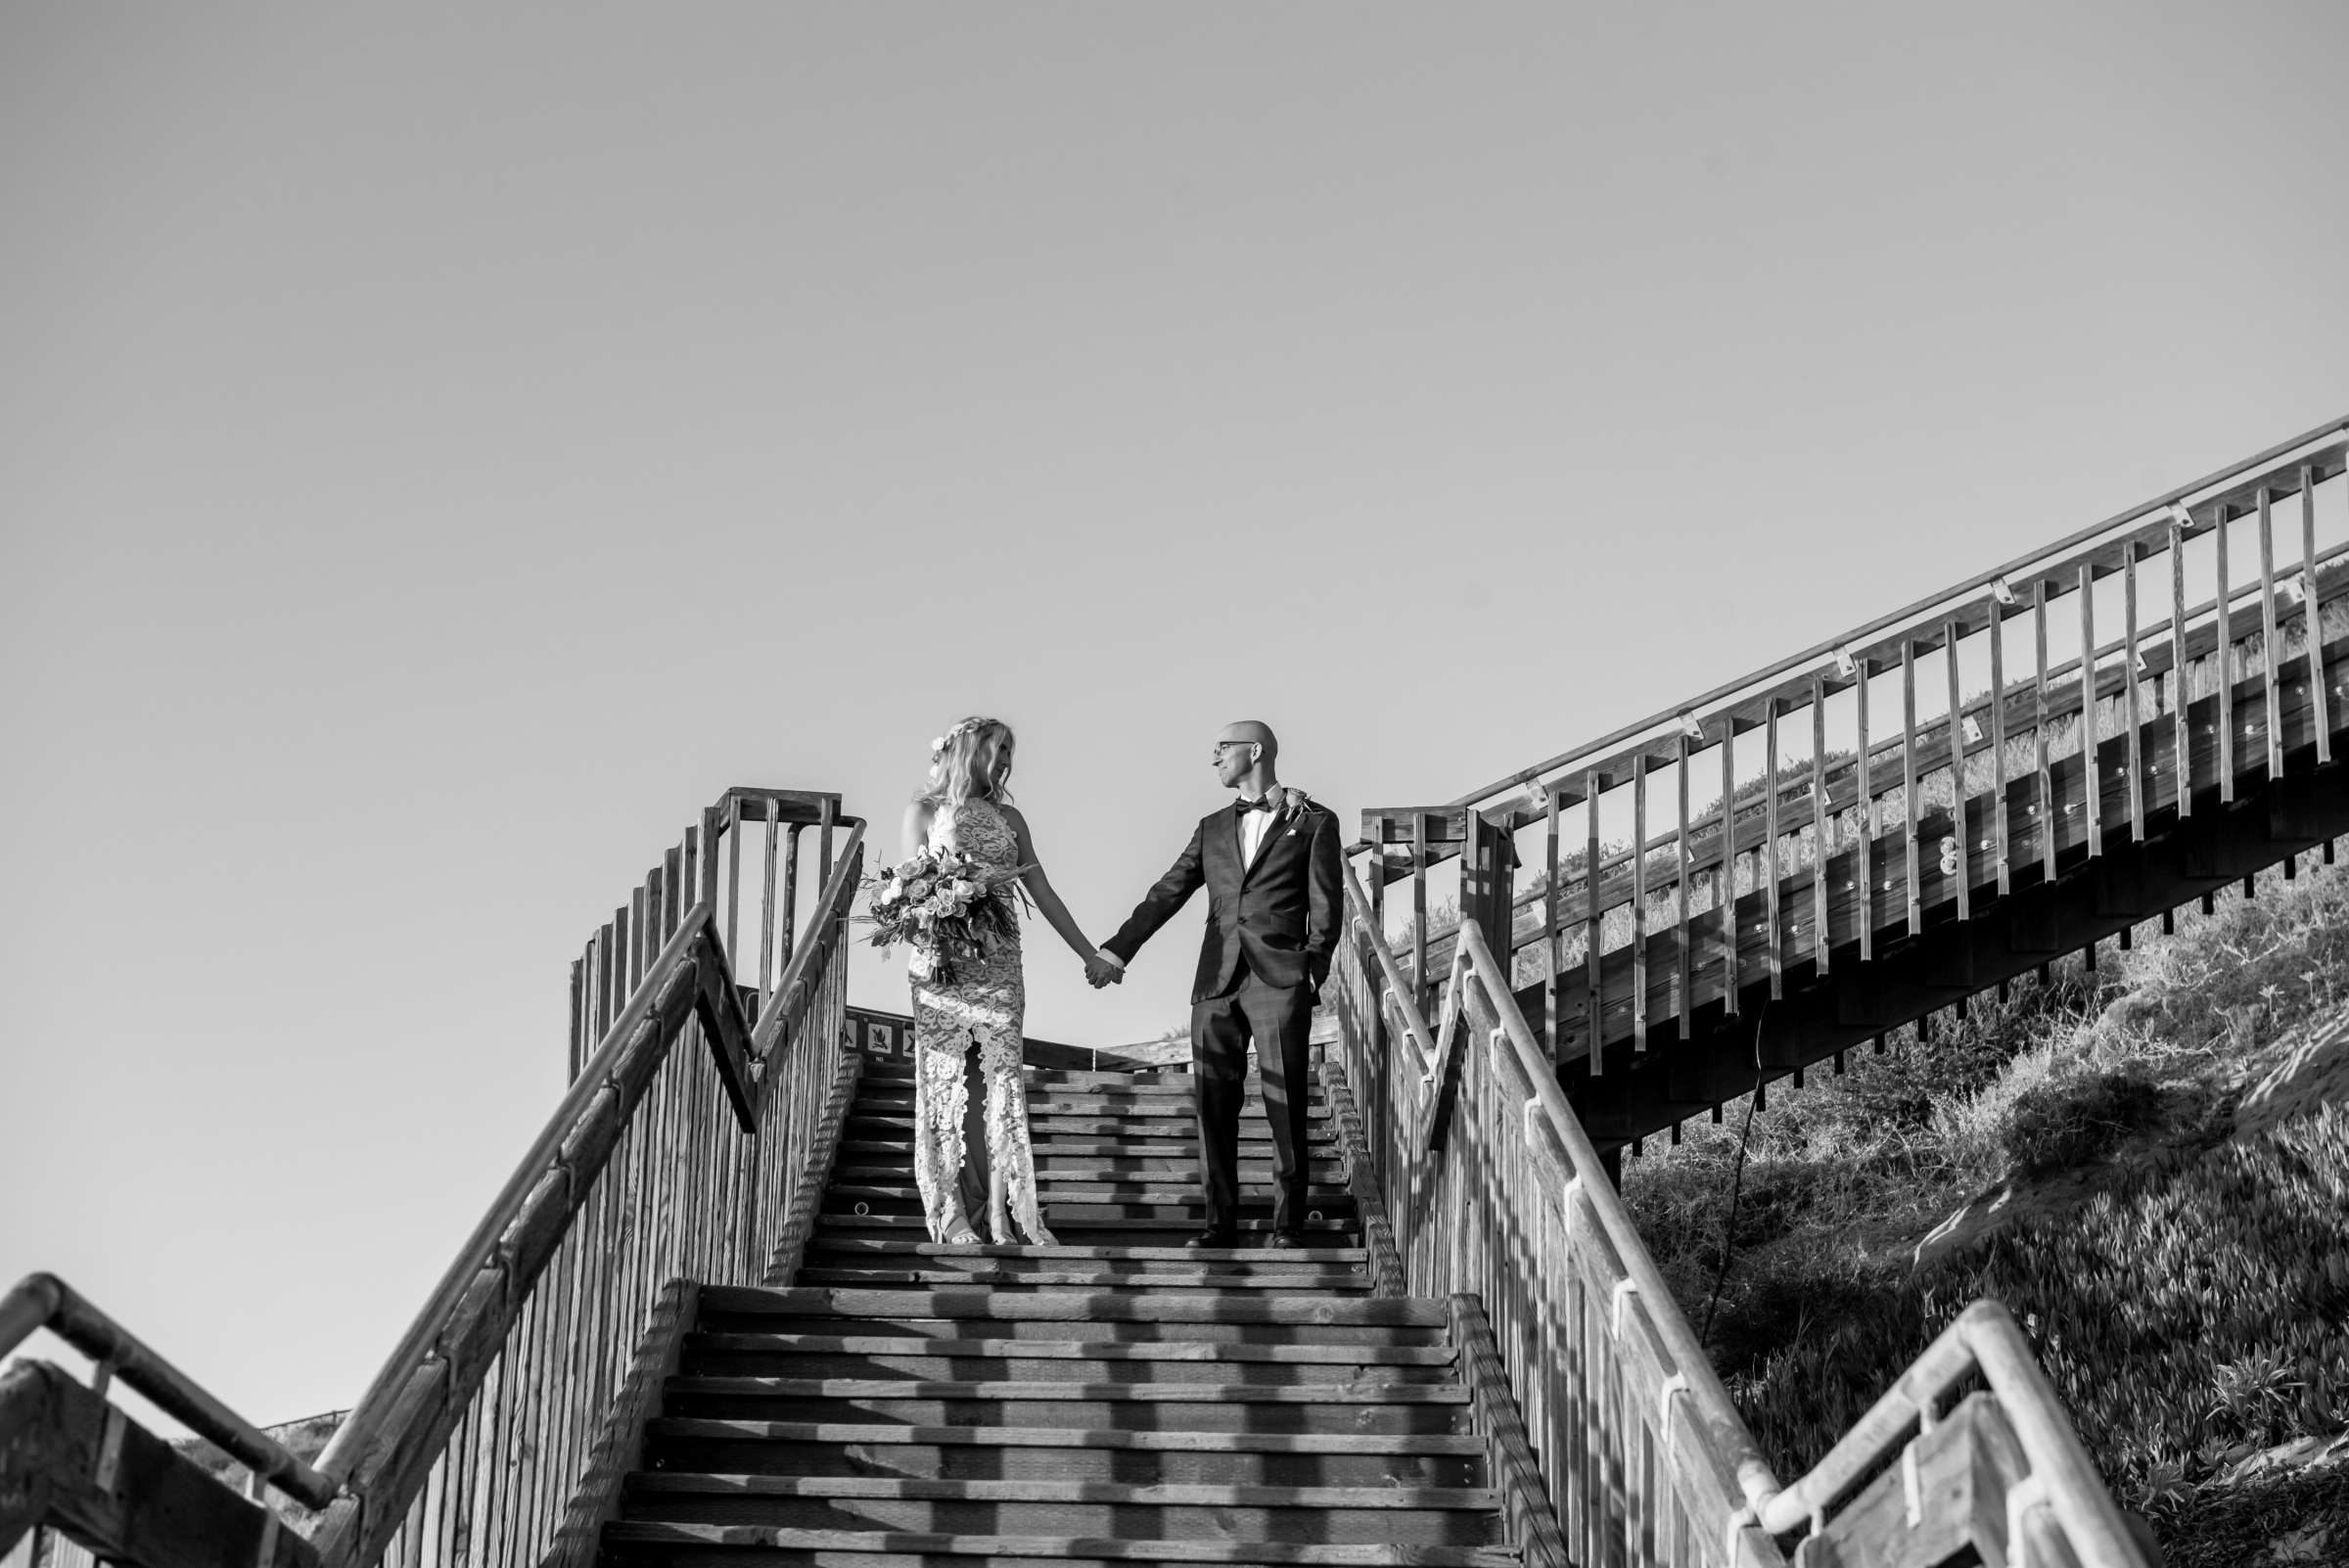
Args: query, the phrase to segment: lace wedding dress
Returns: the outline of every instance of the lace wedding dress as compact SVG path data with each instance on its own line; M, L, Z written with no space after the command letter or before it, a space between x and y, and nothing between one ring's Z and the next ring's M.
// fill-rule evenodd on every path
M982 958L954 960L951 983L912 982L915 1043L914 1172L930 1239L947 1242L967 1224L985 1234L962 1192L971 1085L966 1064L975 1050L984 1089L985 1153L990 1171L999 1174L1012 1219L1031 1244L1049 1245L1055 1240L1040 1219L1022 1067L1025 992L1017 920L1008 937ZM959 806L942 806L929 833L932 845L960 851L987 864L1007 868L1018 864L1016 835L994 805L976 799ZM1015 903L1015 886L1006 883L991 896Z

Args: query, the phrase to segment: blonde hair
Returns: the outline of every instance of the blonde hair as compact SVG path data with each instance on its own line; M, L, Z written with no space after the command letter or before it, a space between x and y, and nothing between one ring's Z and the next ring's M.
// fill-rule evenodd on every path
M998 756L1014 747L1015 741L1010 725L997 718L973 716L964 718L932 743L932 758L927 788L915 799L932 807L958 806L974 798L1008 802L1011 795L992 778L992 765Z

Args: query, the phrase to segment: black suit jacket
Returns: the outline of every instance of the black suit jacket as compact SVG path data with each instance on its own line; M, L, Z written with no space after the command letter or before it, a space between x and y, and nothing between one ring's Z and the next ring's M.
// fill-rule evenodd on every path
M1209 891L1209 912L1192 996L1194 1003L1221 994L1231 987L1242 954L1254 973L1272 986L1310 985L1316 996L1330 967L1343 916L1342 863L1335 816L1314 803L1272 821L1254 862L1241 865L1238 811L1228 807L1204 816L1179 857L1102 948L1128 965L1142 945L1203 886Z

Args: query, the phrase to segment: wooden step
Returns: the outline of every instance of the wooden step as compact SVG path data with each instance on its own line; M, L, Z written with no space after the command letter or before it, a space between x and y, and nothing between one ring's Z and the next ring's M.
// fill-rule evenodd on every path
M1442 1325L1404 1326L1374 1322L1159 1321L1135 1318L1082 1321L1060 1317L1001 1318L978 1322L968 1317L945 1315L846 1319L821 1311L806 1314L703 1312L698 1326L705 1333L725 1336L889 1336L930 1342L978 1339L1039 1342L1081 1340L1089 1345L1340 1348L1354 1350L1448 1347L1448 1330Z
M1365 1545L1491 1545L1498 1538L1497 1496L1488 1489L1357 1487L1139 1486L1084 1481L996 1481L638 1472L623 1488L623 1518L802 1529L858 1528L947 1533L985 1528L1022 1534L1177 1538L1202 1535Z
M967 1382L1230 1383L1270 1386L1449 1384L1456 1380L1452 1350L1443 1345L1374 1346L1195 1341L1142 1342L1091 1339L1025 1340L997 1336L951 1338L888 1334L760 1334L704 1332L687 1336L678 1371L691 1376L760 1376L804 1380L850 1379Z
M1172 1323L1240 1322L1278 1325L1353 1324L1395 1328L1445 1327L1449 1318L1444 1302L1417 1298L1266 1298L1242 1292L1221 1297L1157 1297L1149 1292L1106 1291L1083 1297L998 1296L985 1289L947 1288L930 1291L872 1290L842 1288L706 1286L701 1294L705 1314L752 1321L762 1316L833 1315L853 1318L952 1318L1076 1322L1145 1321Z
M1047 1188L1071 1182L1197 1182L1201 1167L1195 1155L1109 1158L1056 1153L1049 1144L1036 1147L1036 1170L1040 1182ZM832 1180L850 1182L892 1181L905 1177L911 1161L901 1163L861 1154L841 1160L832 1171ZM1332 1186L1344 1186L1344 1162L1332 1155L1308 1159L1308 1176ZM1268 1153L1240 1162L1241 1180L1270 1180L1274 1167Z
M1045 1115L1121 1116L1193 1119L1196 1101L1190 1091L1094 1092L1030 1089L1026 1104L1031 1120ZM860 1092L852 1104L852 1115L870 1112L910 1115L914 1092L909 1088ZM1265 1102L1260 1094L1252 1092L1242 1098L1242 1115L1263 1115ZM1311 1120L1327 1120L1328 1107L1316 1099L1308 1099L1307 1114Z
M1213 1264L1236 1267L1364 1266L1366 1253L1359 1246L1317 1246L1272 1252L1263 1248L1117 1247L1092 1245L960 1245L917 1240L907 1241L832 1238L813 1241L811 1251L839 1257L1033 1260L1042 1263L1088 1261L1140 1272L1155 1264L1196 1265Z
M1165 1225L1181 1237L1198 1233L1204 1222L1204 1206L1197 1198L1167 1194L1164 1203L1118 1203L1076 1200L1046 1200L1041 1207L1046 1225L1057 1234L1065 1229L1148 1222ZM911 1196L847 1195L828 1197L818 1216L826 1222L896 1218L905 1220L919 1234L927 1235L918 1201ZM1311 1235L1315 1224L1352 1230L1355 1216L1352 1200L1316 1194L1307 1202L1305 1230ZM1269 1192L1243 1192L1239 1201L1240 1230L1270 1233L1273 1203ZM1082 1240L1099 1241L1099 1237L1078 1237Z
M807 1270L914 1269L977 1275L1089 1273L1109 1286L1131 1285L1140 1288L1205 1271L1246 1280L1313 1278L1338 1291L1358 1288L1367 1280L1366 1265L1359 1249L1328 1247L1274 1249L1113 1248L1094 1246L960 1246L928 1242L846 1238L819 1233L811 1239L797 1285L835 1283L813 1277Z
M1118 1140L1196 1138L1197 1121L1190 1114L1112 1114L1095 1111L1030 1111L1031 1133L1065 1133L1114 1138ZM909 1137L914 1122L909 1108L858 1105L843 1119L846 1135L854 1139L875 1130L892 1130ZM1242 1141L1270 1140L1270 1125L1260 1112L1246 1111L1238 1119L1237 1134ZM1324 1117L1308 1117L1308 1140L1334 1147L1335 1134Z
M747 1420L847 1420L990 1428L995 1426L1246 1432L1455 1433L1468 1431L1467 1394L1457 1383L1268 1385L1232 1381L1199 1384L1104 1382L677 1376L670 1379L665 1389L664 1412L672 1417Z
M1171 1219L1097 1220L1080 1216L1049 1216L1049 1224L1061 1241L1098 1245L1130 1245L1166 1247L1200 1232L1202 1214L1192 1210ZM828 1239L832 1237L927 1239L927 1226L919 1214L870 1212L865 1215L843 1212L820 1214L816 1237ZM1351 1214L1336 1220L1307 1221L1301 1230L1312 1245L1345 1244L1359 1239L1359 1229ZM1260 1245L1270 1229L1267 1205L1254 1213L1244 1213L1237 1224L1243 1246Z
M1229 1540L1217 1535L1181 1540L845 1530L806 1530L625 1521L606 1527L605 1561L630 1568L736 1568L755 1563L792 1564L796 1568L1144 1568L1156 1564L1212 1565L1216 1568L1516 1568L1516 1553L1500 1546L1415 1545L1404 1550L1390 1545Z
M1049 1068L1023 1065L1023 1078L1029 1084L1077 1089L1149 1089L1175 1085L1187 1088L1192 1079L1188 1064L1131 1071ZM859 1080L859 1091L870 1088L901 1088L909 1091L915 1078L910 1064L875 1061L866 1063Z
M1179 1168L1196 1171L1199 1152L1196 1138L1185 1133L1182 1137L1160 1138L1056 1135L1049 1140L1032 1139L1036 1157L1095 1158L1117 1156L1179 1162ZM912 1142L909 1126L889 1136L845 1136L837 1154L842 1161L884 1162L900 1169L910 1169ZM1315 1166L1328 1165L1343 1169L1342 1159L1332 1140L1309 1139L1308 1159ZM1267 1135L1262 1148L1241 1148L1238 1152L1242 1170L1259 1163L1268 1172L1272 1156Z
M1091 1481L1133 1485L1330 1486L1474 1488L1484 1485L1484 1446L1477 1437L1449 1435L1390 1436L940 1427L816 1422L737 1421L663 1418L648 1423L654 1469L705 1473L823 1476L896 1476L909 1479Z
M1174 1178L1155 1183L1120 1183L1039 1180L1038 1196L1048 1212L1056 1205L1091 1206L1110 1205L1191 1206L1200 1202L1200 1184L1195 1177L1187 1181ZM876 1181L835 1179L826 1189L827 1207L855 1200L912 1203L918 1210L921 1193L909 1174L895 1179ZM1352 1195L1340 1189L1313 1194L1312 1207L1352 1206ZM1268 1203L1271 1184L1268 1179L1255 1183ZM1249 1192L1250 1183L1242 1181L1243 1203L1256 1195Z
M1084 1291L1147 1288L1151 1290L1321 1292L1368 1289L1367 1278L1306 1268L1288 1273L1252 1273L1168 1268L1146 1275L1083 1268L1040 1269L895 1267L877 1263L864 1263L850 1267L802 1267L796 1277L798 1284L812 1286L860 1286L876 1288L925 1288L967 1285L986 1286L1001 1291Z

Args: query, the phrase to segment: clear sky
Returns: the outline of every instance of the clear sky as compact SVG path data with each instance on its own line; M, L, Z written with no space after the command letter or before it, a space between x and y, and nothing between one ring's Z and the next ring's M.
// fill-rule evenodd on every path
M665 845L727 783L833 789L891 828L942 727L977 711L1019 728L1018 792L1076 917L1106 936L1216 800L1206 744L1225 720L1260 715L1282 733L1285 773L1339 808L1446 799L2349 409L2347 10L2340 5L1213 6L144 7L0 3L0 1276L56 1268L258 1419L347 1403L560 1091L569 959ZM1123 989L1095 995L1046 929L1031 928L1032 1032L1106 1042L1182 1021L1196 914L1157 939ZM857 997L901 1006L902 976L864 958Z

